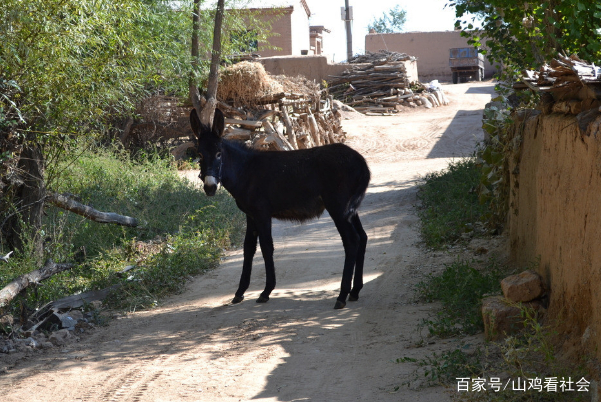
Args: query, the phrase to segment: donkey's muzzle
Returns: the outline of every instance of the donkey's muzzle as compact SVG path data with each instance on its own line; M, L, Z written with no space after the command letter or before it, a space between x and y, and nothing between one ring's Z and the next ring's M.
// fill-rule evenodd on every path
M214 176L206 176L204 180L204 190L207 196L214 196L218 187L218 183Z

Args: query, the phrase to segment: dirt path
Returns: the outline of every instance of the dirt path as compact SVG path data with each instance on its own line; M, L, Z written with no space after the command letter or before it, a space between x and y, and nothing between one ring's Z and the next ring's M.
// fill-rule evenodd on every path
M219 269L193 280L186 292L169 300L160 308L128 315L66 347L30 356L0 375L0 401L318 401L331 402L362 401L450 401L449 391L442 388L408 389L400 386L416 367L409 364L395 364L393 360L403 356L420 357L448 347L454 341L439 341L422 348L416 348L416 326L433 306L413 303L411 287L425 273L440 267L446 258L440 253L427 253L418 247L417 220L412 207L416 199L415 181L420 175L444 168L451 158L471 153L476 142L482 139L481 122L482 107L490 100L493 86L488 82L444 86L452 105L431 110L416 110L393 117L364 117L344 121L349 145L361 152L368 160L373 178L360 212L369 240L366 258L365 286L358 302L350 303L342 311L333 309L341 278L343 252L338 233L328 216L307 224L274 223L275 259L278 285L267 304L254 303L264 284L264 268L259 253L246 301L238 305L228 305L237 286L242 262L241 251L230 252Z

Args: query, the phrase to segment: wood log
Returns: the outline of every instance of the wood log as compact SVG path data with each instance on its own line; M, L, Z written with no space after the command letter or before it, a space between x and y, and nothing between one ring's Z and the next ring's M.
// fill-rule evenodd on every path
M171 150L170 153L174 156L175 160L179 160L183 159L184 156L189 148L195 147L195 143L191 141L184 143Z
M0 308L6 306L15 297L29 286L36 284L56 274L72 268L74 264L66 263L55 263L51 260L47 260L44 266L39 269L20 276L0 290Z
M323 128L328 140L327 142L330 143L335 143L336 141L335 137L334 136L334 130L331 124L326 120L326 116L323 115L323 114L319 114L321 115L318 115L318 119Z
M222 112L228 117L237 117L243 119L247 118L246 117L246 113L234 107L229 105L226 103L219 101L218 101L217 105Z
M395 114L391 113L368 112L364 114L368 116L395 116L393 115Z
M302 131L301 132L297 132L297 137L298 141L299 149L306 149L311 148L315 145L312 142L311 135L306 132Z
M258 128L262 126L262 122L257 120L243 120L227 118L225 120L225 124L234 124L239 125L245 127L254 128Z
M285 150L293 150L295 149L292 145L288 140L284 134L284 127L281 121L279 121L275 123L274 128L276 132L277 136L281 142L285 145L287 149Z
M287 151L294 149L284 136L277 131L269 121L265 120L264 119L263 124L265 131L269 136L269 137L273 137L273 140L277 146L278 150Z
M431 103L433 107L437 107L441 105L440 104L435 96L431 93L427 92L426 94L425 92L426 99L428 99Z
M298 149L298 146L293 128L292 123L288 114L287 110L287 106L283 105L283 103L280 103L280 110L282 114L282 118L286 128L286 132L288 139L289 142L293 148L294 149Z
M275 137L272 135L262 135L255 137L255 139L253 142L252 147L256 149L269 150L281 150L276 143Z
M431 103L426 97L422 96L423 97L420 97L421 104L426 108L429 109L433 107Z
M99 223L113 223L130 227L137 227L139 222L134 218L130 217L108 212L101 212L89 206L82 204L63 195L49 192L46 197L46 201L58 207L80 215L86 218Z
M53 309L59 310L60 309L76 309L81 307L94 301L102 301L112 292L121 287L121 284L117 284L103 289L90 291L66 297L49 303L48 306Z
M257 120L264 120L269 118L273 116L279 116L280 114L280 112L278 110L274 109L269 109L271 110L266 110L262 112L261 113L258 117Z
M312 137L313 140L317 147L318 146L324 145L320 137L319 129L316 122L314 115L312 114L310 110L308 110L307 117L307 119Z
M251 130L232 127L228 127L224 132L224 136L223 137L228 140L241 141L243 141L250 140L252 136L252 132Z
M124 136L123 144L126 144L133 136L135 139L135 132L147 132L152 133L149 139L161 138L166 139L174 139L194 135L190 127L180 127L170 123L168 124L153 122L143 122L145 123L133 124L131 125L127 136Z

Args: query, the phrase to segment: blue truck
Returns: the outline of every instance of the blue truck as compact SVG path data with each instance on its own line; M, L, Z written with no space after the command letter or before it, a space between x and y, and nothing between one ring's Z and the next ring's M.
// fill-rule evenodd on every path
M478 81L482 81L484 77L484 56L475 47L467 47L463 48L451 48L450 51L449 65L451 69L453 82L455 84L462 80L475 79Z

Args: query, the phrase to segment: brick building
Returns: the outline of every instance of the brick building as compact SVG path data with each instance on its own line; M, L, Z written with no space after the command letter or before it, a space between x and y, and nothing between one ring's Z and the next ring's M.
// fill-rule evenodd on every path
M322 55L324 38L324 34L331 32L323 26L310 26L309 21L311 14L310 10L305 0L299 0L293 1L291 0L283 3L285 5L278 7L261 8L261 7L247 9L257 18L270 25L272 34L269 38L267 43L260 41L258 44L258 52L262 57L281 56Z

